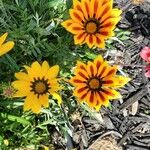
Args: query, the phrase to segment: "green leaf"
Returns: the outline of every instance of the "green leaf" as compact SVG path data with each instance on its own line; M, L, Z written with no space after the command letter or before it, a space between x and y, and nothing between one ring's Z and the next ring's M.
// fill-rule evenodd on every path
M21 123L23 125L31 125L31 123L29 121L24 118L12 115L5 113L0 113L0 116L5 119L7 119L11 121Z

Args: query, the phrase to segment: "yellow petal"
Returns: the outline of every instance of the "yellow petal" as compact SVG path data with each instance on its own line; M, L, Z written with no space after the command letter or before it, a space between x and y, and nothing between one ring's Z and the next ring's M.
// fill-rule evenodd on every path
M40 113L41 109L41 107L40 102L36 95L32 94L30 94L26 97L24 105L24 111L27 111L31 109L33 113L37 113L36 114Z
M23 93L21 94L25 96L28 95L28 93L29 93L31 89L30 86L30 82L22 81L17 80L17 81L12 82L12 86L17 90L21 92L19 93Z
M23 72L17 72L19 73L15 73L15 77L19 80L30 81L30 77L28 76L29 75Z
M39 77L40 78L44 77L42 76L42 72L41 65L36 61L32 63L31 66L32 67L27 66L23 66L25 67L27 71L29 76L30 76L31 79Z
M114 87L117 88L123 87L124 85L128 83L131 79L132 78L121 76L116 76L114 80L115 84Z
M102 93L108 96L110 100L111 99L118 99L122 98L121 94L115 90L113 89L103 88Z
M104 61L103 57L100 55L98 55L94 61L95 66L96 64L97 70L98 70L103 63Z
M8 33L4 33L1 37L0 35L0 46L3 44L6 39L8 35Z
M52 96L56 99L57 99L59 107L62 102L62 99L60 95L56 93L53 93Z
M47 70L46 78L51 79L56 78L59 72L59 66L57 65L54 66L49 68L48 72Z
M1 56L11 50L14 46L14 42L12 41L8 41L10 42L6 42L6 43L1 45L0 48L0 56Z
M49 66L48 62L46 61L45 60L42 64L42 72L43 76L45 76L50 67Z
M39 98L40 104L45 107L48 107L49 106L48 95L49 94L43 94L45 95L41 95Z

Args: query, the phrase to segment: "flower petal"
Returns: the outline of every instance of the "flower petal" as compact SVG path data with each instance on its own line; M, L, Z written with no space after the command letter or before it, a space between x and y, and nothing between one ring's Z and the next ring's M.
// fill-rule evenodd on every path
M65 28L66 28L67 31L69 27L69 26L73 24L71 23L75 23L74 22L72 19L69 19L65 21L60 24Z
M88 62L87 69L87 71L90 77L92 77L96 76L97 72L97 69L94 63L90 62Z
M28 76L29 75L23 72L17 72L19 73L15 73L15 77L19 80L30 81L30 77Z
M31 109L33 113L37 113L36 114L40 113L41 107L39 100L35 95L31 94L27 96L25 100L24 107L24 111L27 111Z
M96 42L96 38L95 35L90 35L90 34L86 36L86 40L85 38L87 44L89 48L92 48Z
M19 93L22 93L23 96L27 96L30 91L30 82L22 81L17 80L17 81L12 82L12 86L17 90L21 92ZM16 96L17 96L17 95L16 94Z
M89 15L91 11L90 8L90 1L88 0L81 0L81 3L84 16L86 19L89 19Z
M62 102L62 99L60 95L56 93L53 93L52 96L56 99L57 99L59 107Z
M72 33L73 34L83 34L84 33L84 29L82 25L78 23L74 23L72 24L68 27L68 31Z
M79 44L81 45L82 44L85 42L85 39L87 35L88 34L84 32L79 34L78 34L74 36L74 41L76 45Z
M11 50L14 46L14 42L12 41L8 41L10 42L6 42L6 43L1 45L0 48L0 56L4 55L6 53Z
M48 61L44 61L42 64L41 68L42 70L42 75L45 76L50 67L48 63L46 62Z
M7 31L6 33L5 33L1 36L0 37L0 46L3 44L6 39L8 35Z
M41 95L39 98L40 104L45 107L48 107L49 106L48 95L49 94L43 94L45 95Z
M80 23L82 26L82 21L85 21L83 14L79 11L78 10L70 9L69 12L71 17L76 23Z
M49 69L47 72L46 77L47 78L49 79L56 78L59 72L59 67L60 66L56 65L50 68Z

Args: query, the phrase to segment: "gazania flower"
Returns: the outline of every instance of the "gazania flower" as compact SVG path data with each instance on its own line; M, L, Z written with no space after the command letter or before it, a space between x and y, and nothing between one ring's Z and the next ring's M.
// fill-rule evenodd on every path
M59 70L59 66L57 65L50 67L48 63L45 61L44 61L41 66L37 61L33 63L32 63L31 67L27 66L25 66L26 72L19 72L15 74L15 77L19 80L14 81L12 84L17 91L15 95L17 97L25 97L24 110L25 111L30 110L30 109L35 113L39 113L41 109L41 106L48 107L49 105L48 98L49 100L49 94L51 94L55 98L57 99L59 104L61 103L61 99L59 95L56 92L61 89L61 88L58 83L58 79L56 78L58 74Z
M85 43L91 48L94 46L101 48L105 48L105 39L106 39L114 35L113 31L117 23L119 22L120 18L121 10L111 8L113 7L113 0L80 0L82 1L77 0L73 0L73 9L70 9L69 13L71 18L63 22L62 25L64 27L70 32L75 35L74 36L74 40L75 44L79 44L81 45Z
M3 42L6 40L8 33L6 33L1 36L0 37L0 56L1 56L11 50L14 46L14 42L13 41L9 41L5 43Z
M140 55L143 59L144 60L149 64L145 67L146 72L145 75L146 77L150 77L150 47L145 47L141 50Z
M74 95L75 96L77 97L79 102L84 102L88 104L89 106L94 108L97 110L99 110L102 105L106 106L109 104L109 100L112 99L122 98L120 94L116 89L125 85L130 79L127 77L116 75L117 70L117 66L110 66L107 62L103 60L102 56L98 56L94 61L95 62L89 62L86 64L79 62L78 61L77 66L75 69L75 76L70 79L70 82L75 86Z

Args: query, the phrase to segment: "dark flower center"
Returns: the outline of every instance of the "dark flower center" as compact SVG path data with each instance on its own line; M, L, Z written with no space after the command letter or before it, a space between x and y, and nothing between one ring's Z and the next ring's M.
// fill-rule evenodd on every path
M42 79L38 78L36 78L38 79L34 78L34 81L31 82L31 87L30 85L31 89L31 92L35 92L33 93L35 94L39 97L41 95L48 93L48 91L50 88L50 84L48 82L48 78L46 81L43 77Z
M94 90L99 90L101 88L102 84L101 80L98 78L95 77L90 79L89 78L88 85L90 89L96 91Z
M97 33L99 28L99 22L98 21L94 19L91 19L85 23L85 29L87 33L92 34Z

